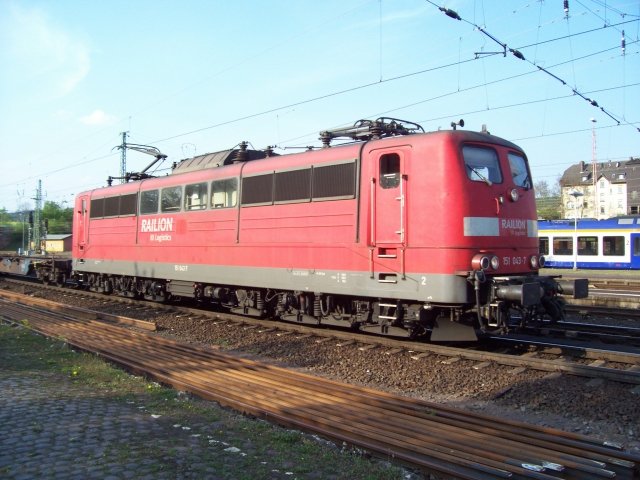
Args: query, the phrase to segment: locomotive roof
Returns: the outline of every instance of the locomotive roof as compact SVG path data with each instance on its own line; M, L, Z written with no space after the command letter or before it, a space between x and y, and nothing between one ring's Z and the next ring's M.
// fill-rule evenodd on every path
M499 145L522 152L521 148L517 145L500 137L492 135L485 131L458 130L441 130L429 132L397 135L391 135L381 138L352 141L323 148L294 153L287 155L280 155L270 150L254 150L246 148L247 143L242 141L239 148L235 148L204 154L181 160L172 166L172 171L170 176L226 166L247 161L271 158L279 158L284 159L295 156L301 159L307 155L320 155L326 160L330 157L338 157L347 150L359 149L366 144L374 147L379 142L399 142L406 143L415 139L419 142L442 137L448 137L448 141L458 144L467 142L488 143ZM140 187L132 186L139 182L135 181L115 186L103 187L92 190L94 193L118 190L121 194L129 191L133 191ZM348 154L356 154L354 150Z
M173 167L172 174L179 174L199 170L218 167L231 164L238 161L238 157L240 150L235 148L217 152L209 153L181 160ZM495 144L499 144L512 149L521 150L519 146L505 139L483 132L478 132L466 130L442 130L431 132L392 136L378 139L367 140L370 142L387 141L394 139L412 137L426 137L438 135L448 135L458 139L462 142L468 141L479 142L485 142L489 141ZM272 156L279 156L276 153L259 150L252 150L248 149L244 151L247 154L242 161L246 161L262 159ZM351 145L366 143L362 141L358 141L335 145L330 147L334 149ZM309 150L315 152L327 150L325 148L318 150ZM300 154L300 152L291 155Z
M193 171L222 166L231 164L237 160L239 149L229 149L222 151L204 154L181 160L172 170L172 174L185 173ZM268 156L265 151L251 150L245 150L246 156L245 161L251 160L262 159Z

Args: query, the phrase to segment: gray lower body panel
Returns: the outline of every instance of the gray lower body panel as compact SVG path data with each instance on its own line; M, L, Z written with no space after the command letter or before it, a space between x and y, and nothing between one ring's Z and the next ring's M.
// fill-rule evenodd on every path
M98 273L120 276L130 276L168 280L175 280L220 285L227 285L302 291L339 295L349 295L376 298L389 298L411 300L427 303L461 304L469 302L467 279L455 275L433 274L411 274L386 277L382 280L377 277L372 278L370 272L339 271L300 269L205 265L182 265L162 263L137 263L107 260L74 260L73 265L74 270L79 272Z

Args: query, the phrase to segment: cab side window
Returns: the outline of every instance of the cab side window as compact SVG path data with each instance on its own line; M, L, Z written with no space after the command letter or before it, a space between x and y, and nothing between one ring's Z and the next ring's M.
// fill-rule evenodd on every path
M380 173L380 186L385 189L395 188L399 186L400 182L400 175L401 171L400 158L397 153L391 153L380 156L380 165L379 169Z
M528 172L527 164L526 159L522 156L511 151L508 155L509 163L514 184L529 190L532 187L531 178Z

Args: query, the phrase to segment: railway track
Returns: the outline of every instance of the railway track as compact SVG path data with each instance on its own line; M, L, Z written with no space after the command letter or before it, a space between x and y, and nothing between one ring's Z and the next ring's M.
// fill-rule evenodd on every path
M36 307L16 303L15 299L2 299L2 316L5 320L25 325L45 335L60 338L77 348L94 352L135 372L145 374L161 382L236 409L280 424L311 431L340 442L344 442L428 471L463 479L530 478L544 480L570 478L638 478L640 458L624 452L618 447L590 437L470 413L418 400L358 387L354 387L253 361L230 356L211 349L192 346L140 331L134 331L100 321L72 318L69 311L51 311L43 309L43 301Z
M590 283L593 287L598 289L619 290L623 289L627 291L640 292L640 281L636 280L622 279L601 279L595 278L590 281Z
M603 346L615 344L635 348L640 347L640 328L591 323L582 323L567 321L563 321L558 323L545 322L538 326L520 329L520 331L525 332L535 333L549 337L559 337L589 340L595 342L603 344Z
M128 299L65 289L63 294L75 297L85 297L102 302L102 309L111 310L114 303L132 306L131 315L142 313L142 317L152 317L155 310L169 311L178 316L190 317L190 321L200 321L236 325L273 335L296 333L301 335L315 337L317 342L333 341L339 347L351 346L377 354L401 355L407 354L417 361L427 357L441 358L440 362L446 364L464 360L472 363L471 369L479 370L492 366L511 367L516 374L527 369L578 376L590 379L602 379L640 386L640 350L627 351L605 350L600 347L589 347L581 343L558 339L554 340L524 335L499 336L489 337L487 343L461 347L409 341L339 330L331 330L281 322L262 320L180 306L149 303L144 304ZM0 290L0 295L18 302L21 295ZM95 312L91 314L83 313L87 319L106 314ZM57 287L44 287L49 290L60 291ZM18 281L18 285L26 285Z

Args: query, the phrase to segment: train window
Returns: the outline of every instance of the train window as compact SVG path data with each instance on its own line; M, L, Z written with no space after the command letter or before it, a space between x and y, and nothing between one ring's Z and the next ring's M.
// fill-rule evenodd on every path
M125 195L120 196L119 211L119 216L135 215L137 210L137 193Z
M608 256L625 256L625 236L603 236L603 255Z
M176 212L181 210L182 186L177 186L175 187L170 187L162 189L161 194L161 212Z
M274 201L279 202L311 201L311 168L306 169L281 172L276 173L275 178Z
M104 217L104 205L105 201L104 197L99 199L92 199L90 205L90 218L100 218Z
M113 197L109 197L105 198L104 209L103 215L106 217L118 216L119 212L119 199L118 195Z
M639 256L640 254L640 237L636 236L633 240L633 255L635 256Z
M380 158L380 165L379 169L380 175L380 186L385 189L397 188L400 183L401 164L399 155L396 153L382 155Z
M273 201L273 181L274 173L249 177L244 177L242 181L241 205L271 204Z
M496 183L502 183L502 175L499 164L497 152L493 149L481 147L471 146L463 146L462 152L468 177L471 181L484 182L490 185Z
M212 182L211 187L211 206L214 208L224 208L236 206L237 200L238 183L236 178L230 178L232 179L217 180Z
M580 236L578 239L578 255L598 255L598 238L593 236L586 237Z
M316 201L318 200L337 199L354 198L356 190L356 162L350 162L326 166L314 166L312 174L312 199Z
M199 210L206 209L207 203L208 194L207 183L199 183L185 186L185 210Z
M159 190L141 191L140 198L140 214L154 214L158 212L159 198Z
M539 240L539 254L544 255L548 255L549 253L549 238L547 237L540 237Z
M569 255L573 254L573 237L553 237L553 254L558 255Z
M515 185L528 189L532 188L531 180L530 176L528 172L527 163L524 157L518 154L510 152L508 156L511 172L512 177Z

